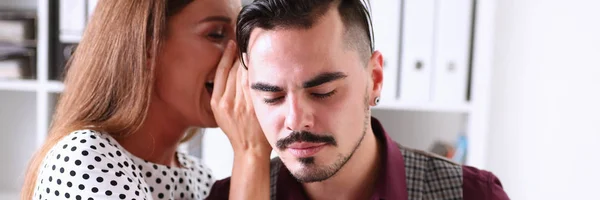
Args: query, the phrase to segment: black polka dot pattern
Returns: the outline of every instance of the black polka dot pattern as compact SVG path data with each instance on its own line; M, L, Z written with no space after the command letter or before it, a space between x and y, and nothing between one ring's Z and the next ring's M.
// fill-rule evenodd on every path
M203 199L207 197L214 182L209 169L203 167L203 163L198 159L183 153L177 153L176 156L182 167L171 167L152 163L134 156L121 147L118 142L108 135L90 130L80 130L72 133L60 141L49 151L41 165L34 195L35 199L80 199L84 200L97 199Z

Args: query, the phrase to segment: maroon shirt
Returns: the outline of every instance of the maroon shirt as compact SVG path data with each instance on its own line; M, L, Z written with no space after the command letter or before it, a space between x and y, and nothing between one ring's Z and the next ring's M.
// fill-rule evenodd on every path
M378 176L374 193L370 199L377 200L383 199L392 200L407 200L408 196L403 155L397 145L387 134L378 120L372 117L372 127L374 133L386 150L383 152L382 159L383 164ZM509 199L507 195L504 191L498 178L490 172L463 165L463 200L505 200ZM305 200L309 199L302 186L290 173L286 167L283 164L278 175L276 196L280 200ZM228 199L230 179L228 178L216 182L212 188L208 199Z

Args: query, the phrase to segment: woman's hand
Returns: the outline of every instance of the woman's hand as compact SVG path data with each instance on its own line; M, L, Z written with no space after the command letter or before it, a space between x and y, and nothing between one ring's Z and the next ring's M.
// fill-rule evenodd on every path
M256 117L251 99L249 93L249 85L247 75L247 70L240 68L239 62L236 58L237 47L232 41L230 41L219 64L216 74L213 95L211 99L211 106L217 123L227 136L234 150L234 164L230 181L229 199L269 199L270 195L269 185L270 183L270 153L272 149L265 137Z
M265 153L269 155L272 149L265 137L256 117L250 96L247 75L247 70L241 68L236 54L237 50L234 42L230 41L228 44L217 69L216 74L213 93L211 101L211 105L216 121L221 129L223 130L229 139L235 153L241 153L249 151L256 153Z

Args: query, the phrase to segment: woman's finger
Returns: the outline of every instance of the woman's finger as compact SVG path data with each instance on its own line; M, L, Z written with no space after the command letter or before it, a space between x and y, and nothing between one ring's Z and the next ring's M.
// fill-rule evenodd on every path
M241 79L242 91L244 98L249 106L253 106L250 94L251 90L249 84L250 86L248 75L249 71L247 70L242 70L242 77Z
M242 81L241 79L242 85L242 89L244 98L248 104L247 106L249 106L246 108L253 108L253 103L251 97L251 93L249 75L249 69L247 68L244 69L242 75ZM243 61L247 60L247 54L245 53L242 55Z
M238 66L238 71L236 79L236 89L235 102L238 103L243 103L245 104L244 99L245 101L243 86L243 81L244 81L242 76L245 70L240 64L239 60L234 64ZM244 105L240 105L243 106L245 106Z
M224 93L223 93L221 102L222 100L227 101L230 106L234 106L233 105L235 98L237 86L236 87L237 81L237 75L239 68L238 66L234 64L231 68L228 75Z
M229 41L221 59L218 65L215 77L214 83L213 94L212 96L218 100L221 98L226 88L227 78L228 80L229 73L232 67L232 63L233 63L236 56L235 54L236 46L235 42Z

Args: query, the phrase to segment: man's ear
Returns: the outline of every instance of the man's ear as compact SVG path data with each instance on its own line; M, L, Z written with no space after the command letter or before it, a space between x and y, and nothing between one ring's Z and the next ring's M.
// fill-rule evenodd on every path
M380 51L375 51L372 55L369 61L369 64L368 71L371 75L370 78L371 78L370 82L372 82L372 88L370 88L370 105L375 106L375 99L379 97L380 99L383 82L383 56Z

